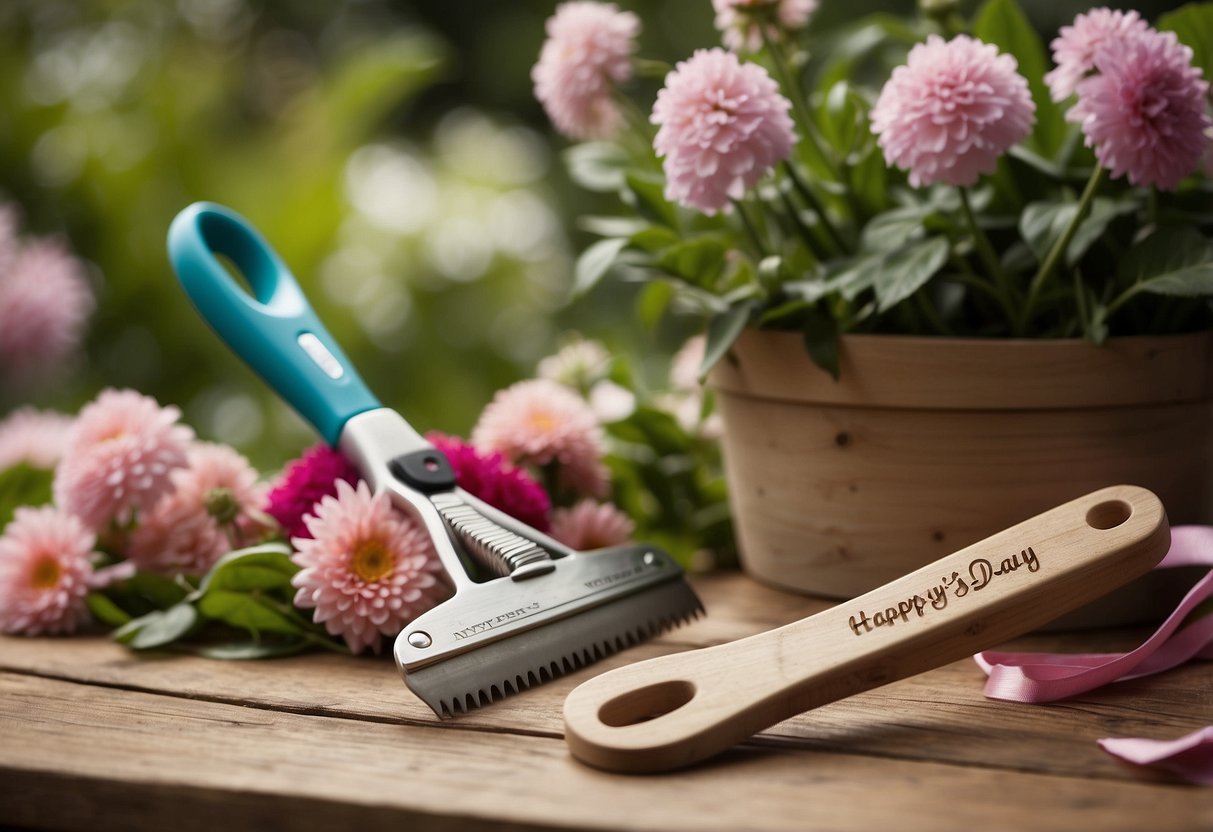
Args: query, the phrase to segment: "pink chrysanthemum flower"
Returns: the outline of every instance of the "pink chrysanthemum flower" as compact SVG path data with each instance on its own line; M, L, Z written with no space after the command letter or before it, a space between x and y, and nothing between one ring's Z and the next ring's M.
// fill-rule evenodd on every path
M94 584L92 561L95 538L76 517L54 507L45 506L37 508L19 507L0 539L0 628L3 632L32 635L74 632L87 617L86 596Z
M293 602L299 607L315 609L314 620L325 625L330 634L343 637L352 652L358 653L368 648L379 653L383 636L394 637L405 624L440 601L448 592L440 577L441 567L428 534L410 518L393 511L386 492L373 496L365 482L359 482L356 488L338 479L336 497L324 497L306 522L313 537L292 541L298 550L291 559L303 569L291 579L298 591Z
M764 41L764 26L767 39L775 40L783 33L803 29L818 6L818 0L712 0L715 13L715 27L721 32L725 45L734 52L756 52L762 48Z
M739 199L777 163L789 157L795 138L789 112L790 102L780 94L777 84L760 65L740 62L734 54L718 48L698 51L667 75L664 88L659 91L650 121L660 126L654 141L655 152L662 157L666 180L665 197L710 215L729 207L729 199Z
M1056 67L1045 76L1053 101L1061 102L1074 93L1078 84L1094 67L1095 52L1103 43L1122 39L1148 31L1149 27L1136 11L1111 10L1105 7L1091 10L1076 17L1072 25L1062 27L1057 38L1052 41L1051 46L1053 58Z
M502 454L493 451L483 452L455 437L432 432L425 437L450 460L459 486L480 499L539 531L547 531L549 524L550 500L546 492L526 471L509 464Z
M137 511L148 511L162 497L172 491L171 472L186 465L186 451L193 438L192 429L176 423L181 413L176 407L160 407L155 400L131 390L105 389L94 401L83 408L69 432L62 462L56 471L54 490L56 503L77 516L91 529L100 530L113 520L124 523Z
M265 511L278 522L289 538L307 538L311 536L305 521L306 516L313 513L314 506L324 497L336 495L336 482L340 479L354 486L358 481L359 473L352 463L340 452L324 444L319 444L305 452L302 457L288 464L282 475L267 495Z
M246 458L228 446L200 442L191 446L188 452L188 466L172 472L173 492L162 500L144 517L131 537L128 555L140 568L171 575L182 573L195 575L205 573L221 557L234 549L253 544L266 528L257 516L265 497L265 487L257 482L258 475Z
M611 355L602 344L596 341L577 338L564 346L557 352L540 360L536 368L537 377L553 380L577 390L585 391L606 377L610 369L612 361Z
M67 435L74 421L72 417L51 411L40 411L26 406L13 412L0 423L0 472L21 463L45 470L53 469L61 458Z
M599 504L584 498L571 508L559 508L553 512L551 534L555 539L578 551L586 551L619 545L629 541L635 529L635 523L614 505L609 503Z
M1087 146L1093 147L1098 161L1116 177L1127 175L1131 184L1171 190L1200 166L1210 144L1205 131L1212 125L1206 111L1206 98L1209 88L1200 69L1192 66L1192 50L1179 42L1174 33L1151 31L1106 43L1095 51L1094 65L1097 73L1078 82L1078 101L1066 115L1067 120L1081 124Z
M877 134L887 163L909 171L909 183L916 187L939 183L960 186L974 185L980 175L994 171L999 156L1031 132L1035 109L1026 80L1016 72L1017 62L1012 56L998 53L997 47L963 35L946 42L936 34L911 49L906 65L896 68L871 112L872 131Z
M535 94L556 128L563 134L574 139L608 138L620 127L622 116L612 96L613 87L631 78L631 57L636 47L635 40L640 30L640 22L635 14L621 11L614 3L582 2L562 3L546 24L548 37L542 47L539 60L532 70Z
M17 254L10 267L0 275L0 373L14 381L26 382L38 375L55 369L79 345L86 322L94 307L94 300L79 263L60 243L42 240L25 245Z
M603 497L609 488L608 472L601 461L605 451L603 435L595 413L585 401L567 387L547 379L534 379L517 383L499 392L482 413L472 433L472 443L482 449L499 452L514 463L542 468L556 463L560 484L578 493Z

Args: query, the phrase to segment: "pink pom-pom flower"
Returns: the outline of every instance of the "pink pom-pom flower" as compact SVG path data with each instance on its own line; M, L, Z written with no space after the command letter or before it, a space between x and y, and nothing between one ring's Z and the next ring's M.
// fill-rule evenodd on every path
M1052 41L1051 48L1056 67L1044 76L1053 100L1061 102L1074 93L1079 82L1093 69L1096 50L1103 44L1146 32L1150 28L1136 11L1113 10L1103 7L1078 15L1072 25L1062 27L1057 38Z
M622 116L612 94L614 87L632 77L631 57L636 47L635 40L641 27L637 15L622 11L615 4L580 1L561 4L546 25L548 37L541 49L540 58L532 70L535 94L556 128L563 134L574 139L608 138L620 127Z
M221 557L234 549L253 544L265 529L257 514L264 500L265 488L257 482L258 474L244 457L230 447L209 443L196 443L188 450L188 466L172 473L173 492L158 502L131 536L128 557L142 569L172 575L183 573L193 575L205 573Z
M818 6L818 0L712 0L715 16L715 27L721 32L725 45L734 52L756 52L763 47L765 33L766 39L775 40L783 32L791 32L803 29Z
M520 382L498 392L482 413L472 433L472 443L483 450L499 452L516 464L541 468L557 464L559 483L579 494L603 497L609 488L609 477L602 460L605 451L604 438L595 412L582 398L565 386L548 379L533 379Z
M729 207L729 199L739 199L780 161L789 158L795 139L788 100L780 94L778 86L760 65L740 62L735 54L716 48L698 51L668 74L652 111L651 121L660 127L653 143L657 154L663 157L667 198L710 215Z
M909 172L909 183L916 187L939 183L958 186L974 185L981 174L992 173L1001 154L1030 133L1036 116L1026 79L1017 73L1017 62L1012 56L999 53L996 47L961 34L949 42L934 34L911 50L906 65L896 68L871 112L872 131L877 134L887 163Z
M473 495L539 531L547 531L549 526L550 499L541 486L525 471L510 464L499 452L483 451L455 437L432 432L425 437L447 457L455 474L458 485Z
M583 499L570 508L559 508L553 512L551 534L557 540L578 551L586 551L624 544L630 540L635 528L634 522L614 505L609 503L599 504L589 499Z
M379 653L383 636L394 637L406 623L441 600L448 593L441 577L441 568L429 535L410 518L394 511L385 492L373 496L364 481L354 487L338 479L336 497L325 497L306 521L312 537L292 541L298 550L291 559L302 568L291 580L297 590L294 603L301 608L314 609L314 621L324 623L329 634L342 637L354 654L369 649Z
M1087 146L1093 147L1100 164L1117 177L1127 175L1131 184L1174 190L1183 178L1199 169L1209 148L1208 130L1212 124L1205 108L1209 86L1200 69L1192 66L1192 49L1180 43L1173 32L1149 31L1102 44L1096 51L1094 59L1095 74L1077 83L1078 101L1066 115L1067 120L1081 124Z
M39 411L27 406L13 412L0 423L0 472L23 462L35 468L50 470L57 465L62 456L64 443L74 421L72 417L51 411Z
M74 632L87 618L86 596L94 584L93 558L95 538L76 517L54 507L45 506L37 508L19 507L0 539L0 631L31 635Z
M304 453L300 458L288 464L281 477L267 494L265 511L280 524L288 538L307 538L311 536L305 521L306 516L312 514L315 506L323 497L336 495L336 484L339 480L355 486L359 479L358 471L342 453L324 444L318 444Z
M112 521L126 523L136 511L149 511L158 500L172 491L171 472L187 464L186 451L193 438L192 430L177 423L181 412L175 407L162 407L153 399L131 390L106 389L82 409L68 435L63 460L56 471L54 490L56 503L80 518L89 529L100 530Z

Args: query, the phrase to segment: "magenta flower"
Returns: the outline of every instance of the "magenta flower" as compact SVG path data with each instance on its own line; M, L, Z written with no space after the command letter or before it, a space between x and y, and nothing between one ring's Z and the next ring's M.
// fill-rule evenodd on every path
M305 521L323 497L336 495L336 483L340 480L354 486L359 480L359 473L352 463L340 452L324 444L319 444L308 450L298 459L288 464L280 478L267 495L265 511L280 524L288 538L307 538L311 536Z
M711 0L716 13L715 26L722 34L725 45L734 52L757 52L762 48L764 40L764 26L766 38L773 40L779 37L782 32L790 32L803 29L818 6L818 0Z
M158 500L172 491L171 472L187 464L186 451L193 438L193 430L177 423L181 412L175 407L160 407L155 400L131 390L106 389L82 409L68 435L62 462L56 472L53 488L57 504L80 518L89 529L100 530L112 521L126 523L137 512L148 512Z
M62 455L66 438L74 420L70 416L50 411L41 411L28 407L21 407L0 422L0 472L23 462L35 468L50 470L57 465Z
M499 392L482 413L472 433L472 443L483 450L499 452L515 464L544 468L555 464L560 484L579 494L603 497L609 488L609 477L602 460L605 451L603 435L595 413L585 401L567 387L549 379L536 379L519 382Z
M546 25L548 37L542 47L539 60L532 70L535 94L556 128L566 136L576 139L609 138L619 127L623 118L613 97L613 87L631 78L631 60L640 26L637 15L619 10L616 4L580 1L561 4Z
M33 635L74 632L87 618L86 596L94 584L93 562L95 537L74 516L49 505L37 508L19 507L0 539L0 632Z
M266 528L256 516L265 498L265 487L257 483L258 475L246 458L227 446L200 442L192 445L188 452L188 467L172 471L173 492L155 504L132 535L127 554L141 569L170 575L181 574L199 575L208 571L220 557L235 549L255 543Z
M1105 42L1119 40L1148 31L1149 27L1136 11L1111 10L1105 7L1091 10L1087 13L1078 15L1072 25L1060 28L1059 36L1050 43L1056 67L1045 76L1053 100L1061 102L1074 93L1080 80L1093 70L1096 50Z
M43 240L28 244L20 249L13 258L10 267L0 274L0 376L12 382L27 382L42 374L55 370L79 345L88 318L94 308L94 300L79 263L60 243Z
M550 499L544 490L527 472L508 463L501 453L490 451L481 451L457 438L432 431L426 438L448 458L455 473L458 485L480 499L539 531L548 531L549 525Z
M315 610L314 621L324 623L329 634L343 637L352 652L357 653L369 648L378 654L384 636L395 637L406 623L441 600L448 593L441 577L441 567L429 536L413 519L393 510L386 492L372 496L366 482L359 482L356 488L338 479L336 497L324 497L306 522L312 537L293 540L297 551L291 559L302 568L291 580L297 591L294 602L298 607Z
M1081 124L1087 146L1093 147L1100 164L1117 177L1127 174L1130 184L1172 190L1187 176L1197 170L1210 146L1206 131L1213 125L1206 112L1206 98L1209 88L1199 68L1192 67L1192 50L1180 43L1173 32L1151 31L1109 42L1096 49L1094 64L1097 73L1077 83L1078 101L1066 115L1067 120Z
M999 53L996 47L962 34L947 42L935 34L909 51L907 64L894 70L871 112L872 131L877 134L887 163L908 171L910 184L916 187L939 183L960 186L974 185L981 174L992 173L1001 154L1030 133L1036 116L1026 80L1016 72L1017 62L1012 56Z
M756 64L740 62L734 54L718 48L697 51L668 74L652 111L651 122L660 126L653 145L658 155L664 157L665 197L710 215L729 207L729 199L739 199L778 162L789 158L795 138L789 112L790 104L764 69Z
M624 544L630 540L635 528L634 522L614 505L609 503L598 504L589 499L583 499L571 508L560 508L553 511L551 534L557 540L578 551L586 551Z

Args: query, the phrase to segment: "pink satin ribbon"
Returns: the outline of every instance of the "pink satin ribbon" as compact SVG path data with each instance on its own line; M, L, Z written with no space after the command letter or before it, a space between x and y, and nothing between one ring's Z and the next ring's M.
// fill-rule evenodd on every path
M991 698L1026 703L1051 702L1093 690L1109 683L1142 677L1168 670L1195 658L1213 659L1213 614L1206 614L1184 624L1194 610L1213 595L1213 568L1185 596L1177 608L1143 645L1127 653L1048 654L987 651L975 655L975 661L989 675L984 694ZM1166 767L1197 783L1213 786L1213 725L1172 741L1122 738L1100 740L1101 748L1131 763ZM1213 566L1213 526L1182 526L1173 528L1171 549L1156 569L1190 566Z

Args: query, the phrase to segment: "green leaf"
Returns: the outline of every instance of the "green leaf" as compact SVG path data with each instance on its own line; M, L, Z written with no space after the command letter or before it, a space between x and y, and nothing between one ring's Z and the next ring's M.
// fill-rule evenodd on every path
M1018 61L1018 72L1027 79L1032 98L1036 108L1036 125L1027 142L1029 147L1047 159L1054 159L1063 144L1066 128L1061 110L1051 99L1044 77L1049 67L1043 42L1015 0L988 0L978 13L973 25L973 34L982 41L996 45L1000 51L1011 55Z
M601 215L587 215L577 219L576 224L578 228L603 237L629 237L651 227L648 223L641 219L632 217Z
M693 284L709 290L714 289L724 269L728 248L722 240L713 236L701 236L678 242L662 251L656 261L656 265L670 273L683 278Z
M1169 228L1160 230L1132 249L1122 264L1122 275L1140 283L1139 290L1162 295L1191 297L1213 295L1213 240L1190 228Z
M649 329L656 328L674 298L675 289L669 282L662 280L656 280L647 283L638 295L635 304L636 314L642 325Z
M194 653L207 658L222 660L247 660L278 657L294 655L307 650L313 643L304 639L294 639L275 643L264 643L253 641L214 645L208 645L192 648Z
M109 627L120 627L131 621L131 616L124 611L108 597L100 592L95 591L89 593L85 600L90 613L97 621Z
M1056 242L1064 233L1073 220L1078 206L1077 202L1039 201L1026 206L1020 220L1019 231L1038 261L1042 263ZM1080 224L1066 250L1066 264L1072 266L1079 262L1086 253L1105 233L1110 223L1118 217L1136 211L1136 206L1133 201L1098 197L1093 200L1087 215Z
M872 218L864 229L861 236L861 249L866 252L885 252L897 250L905 245L911 238L922 236L925 218L933 212L933 207L924 203L896 208L882 213Z
M255 594L225 590L210 590L197 603L199 612L205 616L254 633L269 632L292 634L303 634L307 631L293 618L273 607L271 603Z
M22 462L0 472L0 532L8 524L17 508L24 506L36 506L50 502L52 494L53 471L37 468Z
M122 589L131 591L151 604L159 610L165 610L179 603L186 598L188 592L171 579L151 572L138 571L134 575L122 582Z
M949 243L945 238L937 236L911 245L899 251L888 254L874 276L874 287L878 301L878 311L883 312L910 296L929 281L943 266L949 254Z
M198 622L197 612L193 606L187 603L180 603L164 611L156 611L128 622L113 633L114 639L136 650L151 649L164 646L178 640L189 633Z
M1213 79L1213 2L1191 3L1158 18L1156 29L1173 31L1181 42L1192 49L1194 54L1192 63L1203 70L1203 76L1206 80Z
M290 548L282 543L267 543L230 552L218 560L203 579L198 589L193 595L194 600L213 590L248 591L270 589L289 589L291 578L299 571L299 567L290 559Z
M611 193L619 191L624 187L626 170L631 162L629 155L618 145L606 142L589 142L570 147L564 153L564 161L572 180L580 186L590 191Z
M679 238L674 231L664 226L655 226L646 224L645 228L630 235L629 240L634 247L649 252L656 252L678 242Z
M644 217L654 222L673 228L677 227L677 213L675 207L664 198L664 181L657 175L646 172L628 171L625 176L624 199Z
M827 372L837 381L840 376L839 347L839 338L840 334L837 321L830 315L813 309L809 314L809 319L804 328L803 337L806 350L814 363Z
M574 274L573 297L580 297L590 291L603 277L611 267L622 250L628 245L627 238L612 238L598 241L585 250L575 263Z
M743 331L749 319L752 309L749 303L735 305L715 316L709 321L706 334L705 353L699 371L699 377L702 382L714 365L723 357Z

